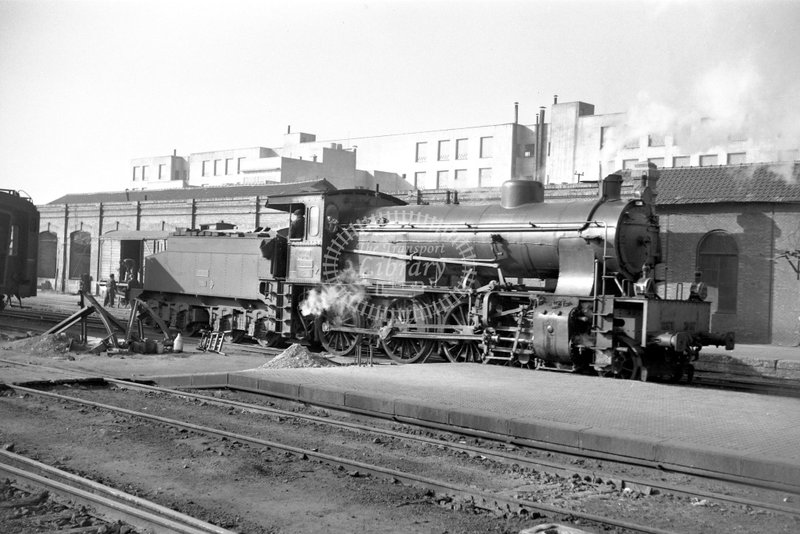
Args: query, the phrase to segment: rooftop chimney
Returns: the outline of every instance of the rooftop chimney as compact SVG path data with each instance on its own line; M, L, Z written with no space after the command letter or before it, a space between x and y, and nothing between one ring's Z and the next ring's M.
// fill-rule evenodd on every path
M287 128L287 134L290 134L291 132L291 125L288 125Z
M518 102L514 102L514 123L517 124L518 124L518 108L519 106Z
M554 95L554 100L553 104L557 104L558 102L558 95L556 95L558 94Z

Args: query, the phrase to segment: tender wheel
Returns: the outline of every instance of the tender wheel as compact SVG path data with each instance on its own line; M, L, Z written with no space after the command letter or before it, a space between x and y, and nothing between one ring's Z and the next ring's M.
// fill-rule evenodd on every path
M447 359L451 362L457 363L468 362L480 362L483 358L477 341L463 341L455 340L453 341L443 341L441 345ZM469 326L469 305L465 301L452 307L445 317L444 322L447 325L454 325L452 329L445 328L444 333L460 333L464 331L462 327Z
M197 322L193 322L186 325L181 329L181 333L186 337L197 337L200 333L203 328L207 328L209 326L203 323Z
M391 333L397 330L401 331L424 324L428 318L424 307L418 302L413 299L399 298L391 302L385 312L384 321L389 330L388 336L380 340L384 350L391 359L399 363L414 363L429 356L435 349L437 344L432 340L409 338L393 337Z
M336 329L342 327L361 328L361 321L359 313L350 309L346 309L340 313L329 315L329 312L325 312L316 319L315 324L317 337L325 350L332 354L339 356L343 356L351 353L360 342L363 335L359 333L340 331Z
M281 337L279 334L272 332L268 332L265 336L260 338L256 338L257 343L262 347L268 348L277 346L281 342Z
M246 336L246 332L242 330L232 330L225 333L224 338L225 343L233 343L237 344L242 342Z

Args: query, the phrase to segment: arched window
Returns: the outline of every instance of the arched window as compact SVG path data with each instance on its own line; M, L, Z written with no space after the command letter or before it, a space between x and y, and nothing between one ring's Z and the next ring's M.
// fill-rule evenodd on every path
M43 278L56 278L57 256L57 237L55 233L46 231L39 234L38 259L38 271L37 276Z
M69 279L80 279L81 275L90 272L91 244L91 236L88 232L80 231L75 231L70 236Z
M698 256L697 260L698 270L702 272L702 279L707 285L718 289L717 306L717 313L736 313L737 307L738 263L738 248L734 238L729 233L722 231L712 231L703 237L698 246Z

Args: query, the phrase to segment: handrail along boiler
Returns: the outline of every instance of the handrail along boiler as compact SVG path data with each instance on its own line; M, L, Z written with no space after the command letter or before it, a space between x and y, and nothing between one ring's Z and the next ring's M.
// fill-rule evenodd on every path
M502 185L500 204L470 204L411 205L394 196L366 190L331 190L271 196L266 206L286 213L285 229L240 235L234 245L231 236L202 237L196 231L173 237L182 241L148 260L147 272L172 284L166 293L162 282L145 281L145 297L176 327L205 322L253 337L268 345L281 340L319 342L331 353L348 355L368 340L379 345L394 360L405 363L421 362L437 351L452 362L484 362L596 372L613 377L646 379L656 376L678 379L693 372L691 364L705 344L733 346L733 334L710 333L710 305L697 290L687 300L659 297L652 275L660 261L659 226L653 203L659 171L645 163L635 170L641 181L632 199L621 197L622 176L613 173L601 182L598 198L546 202L540 182L513 180ZM213 259L193 271L185 266L190 254L211 254L216 249L227 256L218 266ZM231 278L231 266L243 266L243 276ZM191 296L192 301L175 297L176 292ZM241 240L250 240L245 252ZM181 270L176 255L183 255ZM261 255L254 257L257 242Z

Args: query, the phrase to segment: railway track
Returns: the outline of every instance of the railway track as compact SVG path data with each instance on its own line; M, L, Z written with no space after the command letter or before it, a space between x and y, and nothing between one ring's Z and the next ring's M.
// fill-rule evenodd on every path
M563 446L526 440L509 440L508 436L416 420L392 416L388 419L415 427L460 434L494 443L509 444L525 449L545 451L551 453L561 453L576 457L604 461L650 469L658 473L669 471L712 480L719 480L748 487L759 486L769 490L793 493L800 493L800 488L680 466L633 459L629 457L589 451ZM34 387L48 388L55 384L73 381L90 386L103 387L107 385L155 392L268 415L294 418L316 423L357 429L425 443L441 445L441 441L418 436L410 436L406 433L379 430L374 425L366 426L283 410L260 403L244 402L216 397L211 395L160 387L131 380L122 380L109 377L86 378L85 374L54 367L46 367L64 375L63 381L51 380L28 384ZM536 468L541 467L600 478L620 480L619 476L598 473L597 469L589 471L548 461L527 459L519 456L495 452L482 448L449 444L448 448L472 455L480 454L500 461L521 462ZM745 505L757 504L748 499L737 500L721 494L683 492L680 488L627 477L621 483L630 487L643 487L708 498ZM384 415L340 406L330 406L319 404L320 407L339 412L347 411L372 418L388 418ZM251 398L276 399L261 392L252 392L229 386L228 390L233 394L245 394ZM0 358L0 364L33 367L40 366ZM777 505L773 510L792 513L793 508ZM276 351L280 349L257 348L258 351Z
M628 476L621 478L618 473L605 472L598 469L582 469L573 463L552 461L540 458L532 458L486 446L471 446L465 443L446 441L446 447L455 452L475 457L479 456L511 465L515 464L532 469L546 470L563 475L572 476L577 474L584 478L611 480L620 488L645 488L702 499L710 499L745 506L751 506L800 517L800 507L793 507L688 487L661 483L651 477L647 479ZM263 405L136 383L127 380L105 379L106 383L123 388L134 388L187 399L194 399L207 403L277 417L293 418L321 425L335 426L403 440L413 441L435 447L443 446L443 439L402 431L388 430L377 425L362 424L305 414ZM722 477L718 474L676 467L675 471L705 479L722 480L742 486L746 493L754 485L773 491L793 494L800 502L800 487L789 487L741 477L728 476ZM604 456L606 460L612 460L618 464L642 466L641 462L634 462L629 458ZM594 454L572 450L569 454L570 459L598 459ZM464 428L441 425L437 429L456 435L464 434ZM498 437L487 442L506 448L508 444L507 437ZM512 447L521 451L534 450L541 452L542 448L521 445ZM413 428L420 428L419 421L403 421ZM656 474L663 475L665 470L663 464L659 464Z
M0 476L14 480L14 485L38 495L40 501L45 494L49 499L54 495L62 501L69 503L70 508L83 507L91 510L90 515L108 523L117 522L126 524L138 529L167 534L235 534L230 530L219 527L135 496L8 451L0 450ZM17 507L30 507L35 498L19 501ZM38 518L38 522L45 522L45 518Z
M375 426L332 420L328 417L316 417L260 405L204 395L134 384L125 381L107 380L108 384L127 389L135 389L158 395L182 398L190 401L216 405L239 411L281 418L300 419L315 425L334 425L354 431L382 437L386 439L411 441L438 448L445 447L454 453L491 460L520 468L541 470L592 481L602 480L613 481L618 490L632 492L659 492L685 496L696 502L711 500L732 505L785 514L800 520L800 508L699 489L685 485L659 483L656 478L636 479L631 477L621 480L617 475L596 469L583 470L568 463L534 459L487 447L481 447L385 429ZM646 525L637 524L595 514L584 513L577 509L568 509L516 496L512 497L455 484L433 478L321 452L315 449L304 448L180 420L96 402L86 399L74 389L67 396L20 386L13 386L17 391L116 412L192 431L262 447L269 447L347 469L361 471L377 477L388 477L407 484L428 489L438 495L456 496L460 499L466 499L483 509L519 513L534 511L549 515L576 517L584 520L637 532L659 533L666 531ZM794 502L799 495L794 494Z

